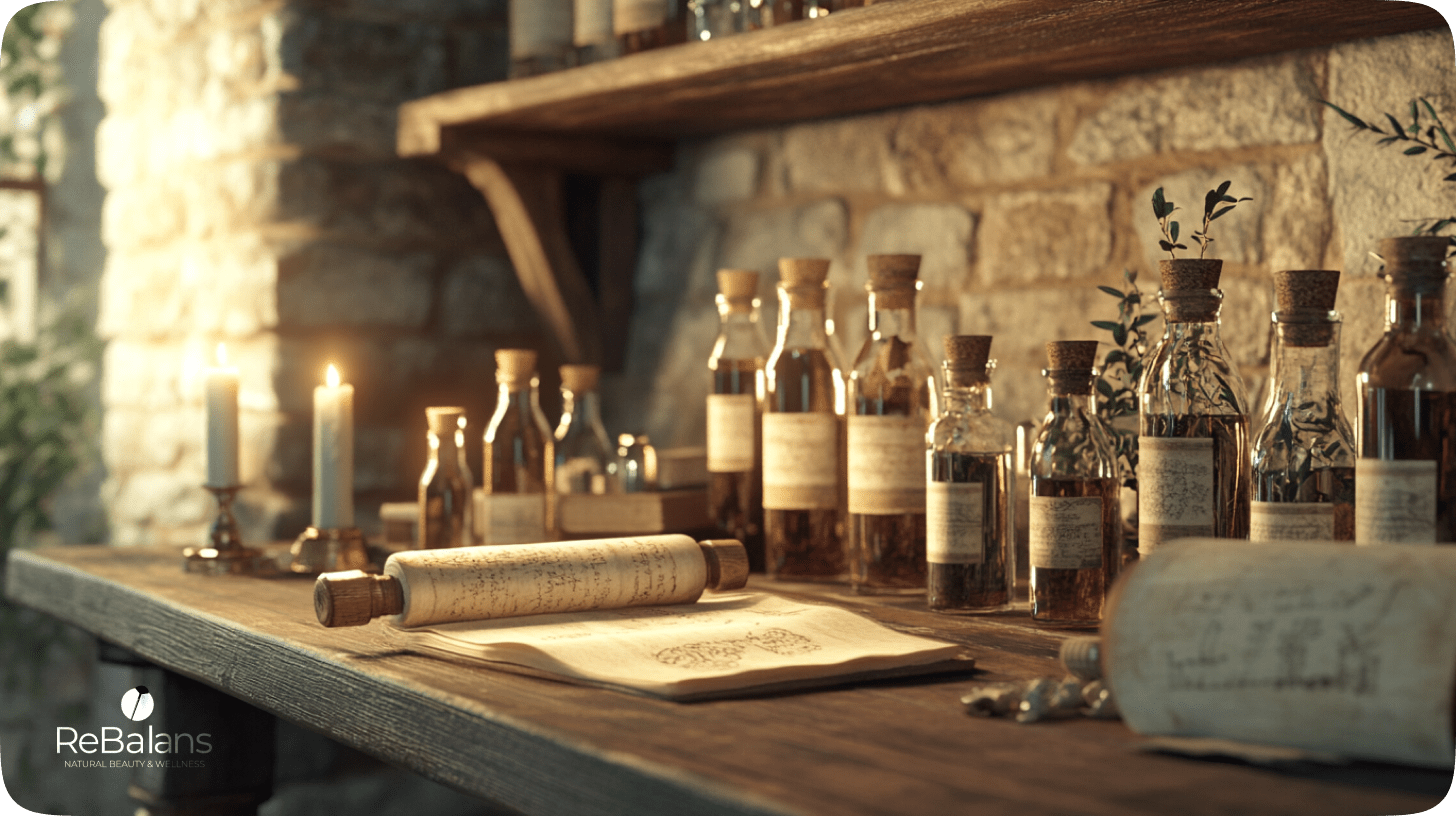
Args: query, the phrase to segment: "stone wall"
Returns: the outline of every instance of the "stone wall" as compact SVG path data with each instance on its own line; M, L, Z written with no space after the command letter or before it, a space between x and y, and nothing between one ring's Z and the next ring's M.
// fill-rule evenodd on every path
M721 267L759 268L766 324L772 333L777 257L803 255L831 257L832 311L847 365L866 335L865 254L908 251L923 254L919 329L937 358L942 334L993 334L996 412L1012 421L1039 419L1044 409L1043 344L1050 340L1107 338L1087 321L1116 318L1115 303L1095 285L1121 285L1123 269L1134 269L1150 301L1157 289L1158 229L1148 201L1159 185L1180 208L1184 236L1196 226L1204 191L1228 178L1235 194L1254 198L1214 224L1211 256L1224 259L1223 337L1257 404L1268 366L1273 270L1330 267L1345 271L1338 305L1345 317L1342 358L1346 411L1354 419L1353 374L1382 328L1382 288L1368 254L1380 237L1410 233L1409 219L1456 214L1456 185L1441 180L1452 168L1376 145L1315 100L1324 97L1373 122L1384 110L1404 114L1412 97L1425 96L1451 122L1456 122L1456 60L1449 31L1441 30L1350 43L1205 67L1102 80L719 137L684 146L674 171L643 184L644 248L636 279L638 306L627 371L609 384L615 419L637 423L662 444L702 444L706 361L716 329L714 270Z
M375 0L110 0L100 37L100 94L107 111L97 136L97 168L107 193L101 230L108 254L101 285L98 331L105 339L103 449L108 476L104 489L114 544L197 543L213 515L212 499L203 491L204 431L200 376L220 341L242 373L242 520L246 539L260 541L295 536L309 521L311 394L330 361L356 386L356 485L364 524L379 501L411 498L425 456L423 407L430 404L465 404L477 435L494 399L491 353L502 345L541 345L539 330L524 301L483 200L462 178L438 165L395 158L394 135L398 103L441 90L505 76L505 0L448 0L403 4Z

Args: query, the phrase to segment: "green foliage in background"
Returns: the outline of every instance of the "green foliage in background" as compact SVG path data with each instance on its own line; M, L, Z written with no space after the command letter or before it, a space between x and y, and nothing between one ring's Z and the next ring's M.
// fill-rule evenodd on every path
M73 0L55 0L33 4L17 11L10 21L0 45L0 124L0 174L13 178L44 178L53 182L59 178L65 152L65 139L57 113L70 97L59 58L62 43L74 20Z
M1408 156L1425 156L1436 162L1445 182L1456 182L1456 162L1456 144L1438 113L1426 98L1410 100L1409 107L1410 124L1404 125L1391 113L1384 113L1385 124L1375 124L1368 122L1327 100L1319 100L1346 120L1355 131L1376 134L1382 137L1375 142L1377 147L1396 145L1402 147L1402 154ZM1456 224L1456 213L1444 216L1415 219L1414 235L1437 235ZM1450 242L1456 247L1456 236ZM1422 121L1423 110L1427 120Z
M1097 411L1113 430L1122 486L1137 490L1138 438L1138 386L1150 345L1146 326L1159 318L1158 314L1143 314L1143 296L1136 284L1137 273L1132 270L1124 270L1124 289L1099 285L1099 290L1119 300L1117 320L1093 320L1090 324L1111 334L1113 348L1104 356L1096 386Z

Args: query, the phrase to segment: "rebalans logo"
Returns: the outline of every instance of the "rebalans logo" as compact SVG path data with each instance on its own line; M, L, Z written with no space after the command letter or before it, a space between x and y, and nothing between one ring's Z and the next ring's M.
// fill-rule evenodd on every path
M125 692L121 701L121 710L128 719L138 722L144 720L151 715L154 709L154 701L146 686L140 685Z

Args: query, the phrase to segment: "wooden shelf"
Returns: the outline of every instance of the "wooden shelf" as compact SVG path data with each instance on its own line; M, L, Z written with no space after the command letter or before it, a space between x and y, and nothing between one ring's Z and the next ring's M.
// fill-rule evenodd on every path
M673 142L680 138L969 97L1076 80L1230 60L1357 39L1446 26L1443 16L1425 5L1387 0L901 0L714 41L671 47L548 75L449 91L404 104L399 111L398 150L402 156L433 156L460 168L482 188L500 220L518 220L522 212L501 189L501 174L480 163L633 179L669 166ZM590 302L547 303L553 282L534 278L537 266L553 271L562 290L584 290L575 262L548 248L563 243L560 226L544 226L538 217L535 258L525 238L505 238L527 292L567 347L582 355L601 318ZM536 206L536 216L560 219L548 206ZM603 279L625 274L602 263ZM630 250L613 262L629 261L625 282L630 290ZM555 175L532 180L554 185ZM503 224L503 233L522 231Z

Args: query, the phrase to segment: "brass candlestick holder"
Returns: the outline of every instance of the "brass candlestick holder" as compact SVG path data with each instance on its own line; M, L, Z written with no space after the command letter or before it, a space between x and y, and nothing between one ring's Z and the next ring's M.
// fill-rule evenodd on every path
M292 573L308 575L350 570L374 571L370 562L363 533L357 527L337 528L320 528L311 526L295 540L291 550L292 560L287 569Z
M244 545L231 506L241 485L219 486L203 485L218 501L218 514L210 529L210 546L184 548L184 572L217 575L229 574L252 575L265 575L277 572L275 563L261 551Z

